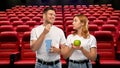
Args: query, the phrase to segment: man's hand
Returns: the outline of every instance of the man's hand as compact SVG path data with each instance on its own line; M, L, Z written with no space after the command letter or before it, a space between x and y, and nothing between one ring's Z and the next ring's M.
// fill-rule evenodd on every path
M50 53L60 53L60 49L55 47L56 46L52 46L50 49Z
M51 24L47 24L44 29L43 33L46 34L49 32L52 25Z

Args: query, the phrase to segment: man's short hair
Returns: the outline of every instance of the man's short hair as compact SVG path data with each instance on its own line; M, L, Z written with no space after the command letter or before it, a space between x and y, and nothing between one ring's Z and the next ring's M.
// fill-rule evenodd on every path
M53 7L46 7L43 11L43 13L45 13L50 10L56 11L55 10Z

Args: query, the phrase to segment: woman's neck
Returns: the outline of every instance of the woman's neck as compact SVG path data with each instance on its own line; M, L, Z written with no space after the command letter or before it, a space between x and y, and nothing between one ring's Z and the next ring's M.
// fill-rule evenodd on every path
M77 29L77 33L79 36L83 36L81 34L82 30L80 28L78 31Z

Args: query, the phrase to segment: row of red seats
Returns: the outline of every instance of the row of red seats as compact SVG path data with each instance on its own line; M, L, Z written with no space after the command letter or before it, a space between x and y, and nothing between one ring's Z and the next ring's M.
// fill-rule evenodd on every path
M88 17L89 21L88 24L95 24L99 26L101 26L107 24L112 24L116 26L119 26L120 22L120 21L114 20L108 20L106 21L98 19L97 20L91 17ZM69 17L65 18L65 24L64 22L65 26L72 25L72 17ZM71 19L71 20L70 21L70 19Z
M6 20L6 24L7 23L6 25L4 21L3 25L0 26L0 32L7 31L16 31L20 33L21 32L29 31L34 27L38 25L38 23L37 25L34 21L32 24L32 21L28 23L24 24L23 23L19 21L19 22L12 23L12 26L9 22L8 24ZM114 36L115 36L120 29L119 30L119 25L118 27L114 27L117 25L111 24L105 24L101 26L99 26L96 24L89 24L89 27L88 25L90 33L93 34L94 31L102 31L100 30L105 31L111 31L115 33ZM70 22L66 23L65 29L63 25L62 26L62 21L58 24L55 23L54 25L62 29L66 34L67 36L72 30L73 32L73 28L71 24L73 24L71 22L69 23Z
M10 63L9 59L10 61L10 55L15 55L17 61L14 62L15 65L24 65L35 64L35 53L31 51L30 46L30 32L25 32L22 38L22 42L21 45L18 37L17 32L1 32L0 35L0 53L1 51L0 56L0 65L3 65L1 64L6 65L4 64L8 65ZM120 38L120 31L119 34L119 39L118 37L117 42L116 51L115 49L113 41L113 37L111 32L109 31L95 31L94 37L95 36L97 40L97 51L100 56L100 64L107 65L112 64L116 65L120 65L120 61L117 60L116 57L119 59L120 59L120 42L119 44ZM63 59L60 61L63 61L63 64L65 64L65 61Z

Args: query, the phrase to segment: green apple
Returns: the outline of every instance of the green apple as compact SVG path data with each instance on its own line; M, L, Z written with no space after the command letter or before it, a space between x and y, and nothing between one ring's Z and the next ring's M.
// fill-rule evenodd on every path
M81 42L80 40L74 40L74 46L80 46Z

